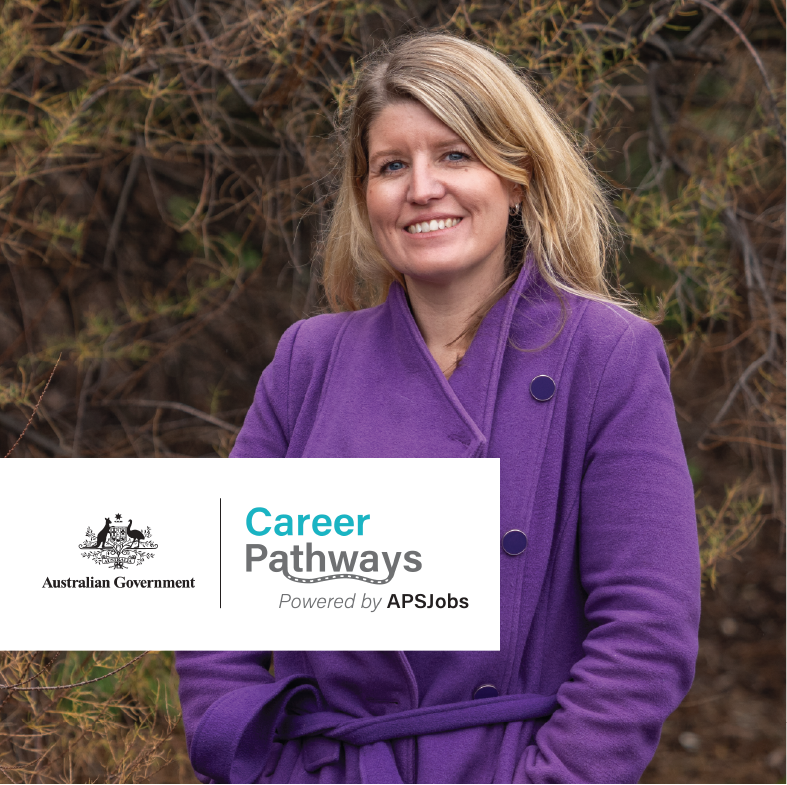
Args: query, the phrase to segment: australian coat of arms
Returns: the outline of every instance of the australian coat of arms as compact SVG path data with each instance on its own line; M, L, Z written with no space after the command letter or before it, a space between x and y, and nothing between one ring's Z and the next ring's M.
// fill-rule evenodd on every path
M90 527L87 528L85 541L78 547L83 551L82 555L99 564L107 565L114 569L125 569L129 566L142 564L146 559L152 559L155 554L151 552L159 547L151 539L151 531L149 526L145 528L144 532L133 528L133 521L129 518L127 526L123 522L122 514L117 513L113 522L107 516L103 527L95 535Z

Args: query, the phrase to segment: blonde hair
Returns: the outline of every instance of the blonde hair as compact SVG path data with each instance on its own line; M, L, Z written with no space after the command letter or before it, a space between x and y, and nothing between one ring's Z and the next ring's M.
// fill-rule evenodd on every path
M523 187L521 212L508 221L507 242L507 278L480 309L472 333L490 307L512 285L528 254L532 255L544 279L555 289L628 306L631 301L611 290L604 276L604 265L614 240L614 223L601 186L562 122L541 102L531 84L498 55L477 44L445 34L426 33L399 39L381 47L363 64L351 94L349 108L340 129L343 145L341 179L323 250L323 284L329 305L333 311L354 310L382 303L393 280L405 284L402 276L390 266L375 242L366 210L365 184L368 173L368 135L370 125L387 105L408 100L418 101L468 144L482 163L496 174Z

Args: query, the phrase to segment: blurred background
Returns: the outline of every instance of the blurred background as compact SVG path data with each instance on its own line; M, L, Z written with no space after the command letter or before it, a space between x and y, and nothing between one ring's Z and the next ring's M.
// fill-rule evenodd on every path
M336 183L336 129L356 65L366 53L400 33L436 28L488 44L524 71L567 124L607 185L622 232L619 260L609 270L660 323L672 365L672 389L694 484L704 577L703 613L696 684L665 725L661 744L642 782L784 782L784 606L785 0L721 0L612 2L401 0L6 0L0 6L0 454L10 457L226 457L280 335L292 322L321 310L320 239ZM193 782L179 714L172 652L105 652L0 652L0 782Z

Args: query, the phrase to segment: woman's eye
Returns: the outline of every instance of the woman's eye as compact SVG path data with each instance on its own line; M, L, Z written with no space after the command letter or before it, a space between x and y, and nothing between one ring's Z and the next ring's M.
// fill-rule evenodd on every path
M405 168L405 164L401 161L397 160L385 162L380 165L380 172L383 174L389 174L398 172ZM467 153L459 151L452 151L444 155L449 163L460 162L470 159L470 157Z

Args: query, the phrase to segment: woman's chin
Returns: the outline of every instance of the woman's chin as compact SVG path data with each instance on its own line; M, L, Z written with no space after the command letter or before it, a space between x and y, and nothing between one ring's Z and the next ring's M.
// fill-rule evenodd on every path
M468 276L468 271L463 269L456 269L456 265L449 263L442 265L425 265L411 268L403 273L409 284L420 285L432 288L449 288L464 280Z
M470 283L483 289L492 280L499 282L504 277L504 260L476 262L469 260L465 263L457 262L457 254L447 254L443 256L426 260L422 259L403 264L399 269L409 283L428 287L451 288L457 285L461 286Z

